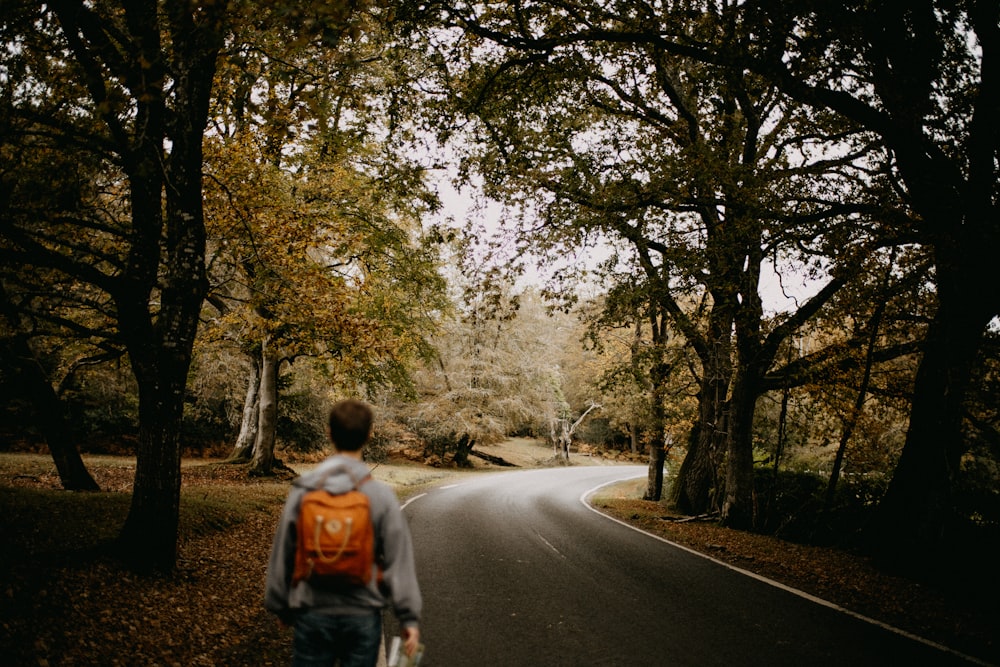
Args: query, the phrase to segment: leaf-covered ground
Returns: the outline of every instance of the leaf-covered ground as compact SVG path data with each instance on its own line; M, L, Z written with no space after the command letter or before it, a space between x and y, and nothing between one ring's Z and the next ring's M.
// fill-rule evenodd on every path
M99 494L74 494L45 490L46 474L36 475L37 487L15 494L1 488L5 552L0 561L3 568L2 649L5 665L275 665L288 664L288 640L261 609L262 584L273 530L285 488L276 483L245 483L238 467L187 467L179 567L172 577L142 576L125 571L99 549L104 541L112 538L127 513L132 468L89 464L102 488L116 490ZM24 477L14 482L23 486L32 479Z
M127 459L87 459L105 493L76 495L60 491L51 463L42 457L23 458L0 456L0 537L4 546L0 559L0 665L285 665L290 659L290 638L261 607L263 580L273 532L287 488L287 481L248 481L239 467L194 462L185 466L179 568L171 577L141 576L124 571L99 548L113 537L126 514L133 470ZM967 653L998 659L994 637L1000 616L971 601L878 572L861 558L835 550L795 545L770 538L730 531L702 522L679 523L662 519L663 506L630 499L628 489L620 493L610 492L595 500L602 509L702 552ZM455 473L410 465L387 465L378 467L375 475L397 486L402 497Z

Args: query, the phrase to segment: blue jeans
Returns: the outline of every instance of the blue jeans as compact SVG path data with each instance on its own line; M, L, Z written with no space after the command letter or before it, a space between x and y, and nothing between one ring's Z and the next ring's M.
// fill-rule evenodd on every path
M338 659L341 667L376 667L381 642L382 620L380 611L361 615L330 615L313 612L306 612L297 618L294 627L293 654L293 667L332 667Z

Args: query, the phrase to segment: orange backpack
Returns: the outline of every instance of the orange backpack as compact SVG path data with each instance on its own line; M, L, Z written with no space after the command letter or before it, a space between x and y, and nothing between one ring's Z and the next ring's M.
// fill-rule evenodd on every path
M369 474L346 493L333 494L321 488L305 493L301 501L297 531L298 535L293 584L305 579L314 584L368 586L372 581L375 568L375 538L368 497L358 488L372 478Z

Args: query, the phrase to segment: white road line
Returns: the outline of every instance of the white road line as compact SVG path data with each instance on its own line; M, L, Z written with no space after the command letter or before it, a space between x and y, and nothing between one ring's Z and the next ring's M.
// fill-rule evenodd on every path
M563 554L553 545L545 538L539 533L535 531L536 536L546 545L551 549L558 555L564 559L567 557Z
M418 499L427 495L425 492L421 494L417 495L410 498L407 501L401 505L401 510L405 509L409 504Z
M912 640L956 656L972 663L986 667L992 667L992 663L987 662L960 652L938 643L850 610L831 602L765 577L756 573L740 568L634 526L602 512L588 503L589 497L605 486L646 476L641 474L605 482L583 493L579 499L586 508L603 517L649 537L710 561L729 569L805 599L889 631Z

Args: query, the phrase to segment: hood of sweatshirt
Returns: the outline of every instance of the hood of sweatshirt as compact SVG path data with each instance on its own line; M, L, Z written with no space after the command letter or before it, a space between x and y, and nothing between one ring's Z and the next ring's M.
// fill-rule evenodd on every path
M308 489L324 488L329 492L335 494L345 493L358 486L362 480L370 474L370 469L366 463L343 455L334 455L323 462L316 469L305 474L294 482L295 486Z

